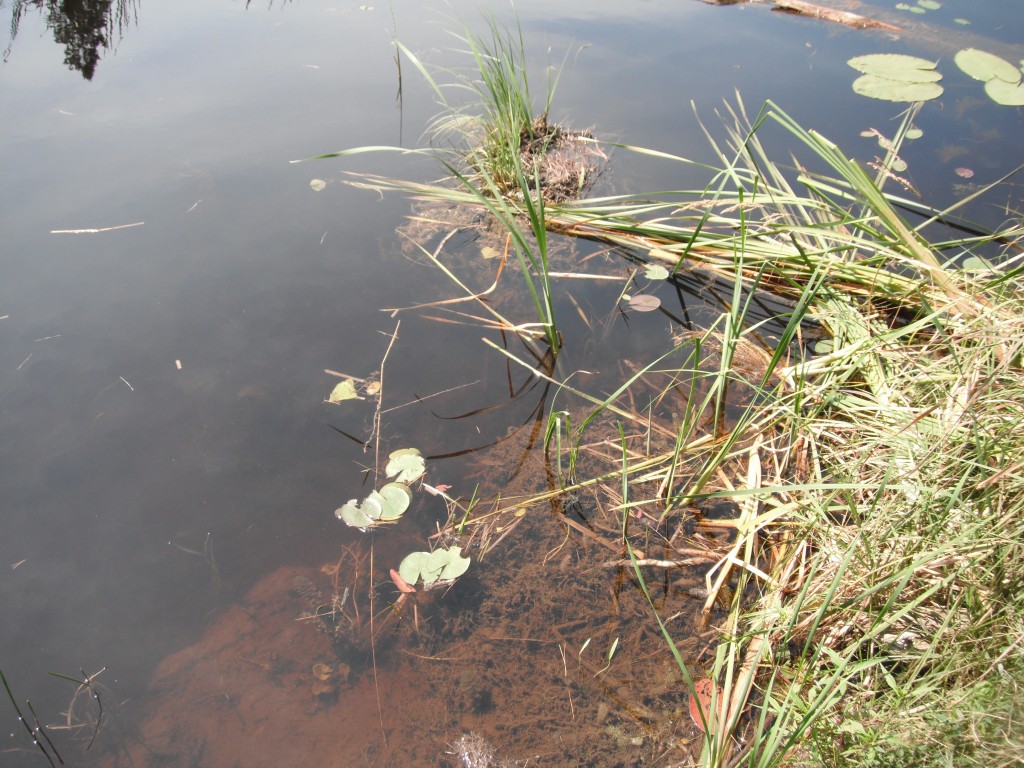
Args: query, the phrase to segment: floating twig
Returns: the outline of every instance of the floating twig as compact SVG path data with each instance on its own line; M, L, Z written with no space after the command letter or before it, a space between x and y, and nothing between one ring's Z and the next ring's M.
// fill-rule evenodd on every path
M99 228L71 229L63 230L51 230L50 234L91 234L100 233L142 226L145 222L134 223L109 227Z

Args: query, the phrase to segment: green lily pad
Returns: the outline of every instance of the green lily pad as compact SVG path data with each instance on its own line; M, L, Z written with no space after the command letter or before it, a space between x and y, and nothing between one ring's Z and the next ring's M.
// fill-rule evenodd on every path
M937 63L918 57L901 54L870 54L855 57L848 60L848 65L860 72L877 76L890 80L902 82L926 83L937 82L942 79L942 75L935 68Z
M853 90L860 95L882 100L898 102L914 102L931 100L940 96L943 92L942 86L935 82L900 82L866 73L853 82Z
M437 580L444 567L444 563L439 562L433 557L434 553L430 552L413 552L405 557L399 566L398 572L402 579L411 586L415 586L418 581L422 580L424 584L430 584Z
M1024 106L1024 83L1020 83L1014 84L1006 82L998 78L993 78L985 83L985 91L992 100L999 104L1007 106Z
M400 576L410 585L414 585L421 579L424 585L429 585L437 581L449 581L457 578L466 572L470 564L470 558L462 556L460 547L455 546L450 549L438 549L431 552L414 552L408 555L402 560L398 570Z
M647 279L654 280L666 280L669 276L669 271L663 266L655 264L648 264L645 269L644 275Z
M334 387L328 398L328 403L337 404L349 399L363 399L358 394L354 382L350 379L345 379Z
M994 78L1013 84L1019 83L1022 78L1021 70L1008 61L988 52L977 49L969 48L958 51L954 58L955 63L966 74L974 79L986 82Z
M924 8L915 6L909 8L909 11L916 14L923 14L927 11Z
M356 499L351 499L344 505L335 512L336 517L344 522L349 526L364 529L372 528L375 524L375 520L368 515L359 505Z
M914 140L922 137L924 133L922 129L916 127L912 127L906 131L905 135L906 139L910 140Z
M962 26L966 26L972 24L969 20L959 17L954 19L954 23Z
M447 562L441 573L441 580L452 580L457 578L464 574L468 569L471 562L469 557L462 556L461 551L463 550L458 546L454 546L447 550Z
M397 520L410 506L412 499L412 493L409 487L402 483L395 482L384 485L378 492L384 501L380 518L380 522L391 522Z
M936 10L941 8L941 3L934 0L918 0L918 6L925 9L930 10Z
M400 483L412 483L425 473L425 461L418 450L414 448L408 448L395 451L389 454L389 461L385 470L386 476L394 479Z

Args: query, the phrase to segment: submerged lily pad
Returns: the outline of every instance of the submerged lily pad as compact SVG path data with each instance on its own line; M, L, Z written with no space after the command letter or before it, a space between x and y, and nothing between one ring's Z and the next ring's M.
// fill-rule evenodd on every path
M890 80L901 82L913 82L917 83L936 82L942 79L942 75L935 68L937 63L918 57L901 54L871 54L854 57L848 60L848 65L860 72L877 76Z
M1008 61L988 52L972 48L967 48L957 52L954 58L955 63L966 74L974 79L986 82L995 78L1013 84L1019 83L1022 78L1021 70Z
M853 84L853 89L856 93L868 97L882 100L898 102L914 102L931 100L943 94L943 87L936 82L913 82L897 81L871 74L865 74L855 80Z
M1006 82L999 78L993 78L986 82L984 87L987 94L992 100L1001 105L1010 106L1024 106L1024 83L1020 83L1014 84Z
M408 448L395 451L389 454L389 461L385 470L386 476L390 478L394 477L397 483L412 483L425 473L425 460L416 448Z

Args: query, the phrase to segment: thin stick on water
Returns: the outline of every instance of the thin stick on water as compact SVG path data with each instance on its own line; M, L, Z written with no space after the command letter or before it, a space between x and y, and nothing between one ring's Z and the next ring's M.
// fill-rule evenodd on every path
M390 352L397 338L398 331L402 320L398 319L394 330L390 336L390 341L381 362L380 375L379 381L380 387L380 395L378 398L373 421L373 425L371 437L375 446L375 471L379 471L380 433L380 424L384 394L384 381L385 365ZM370 442L369 438L364 445L364 453Z
M61 230L51 230L50 234L92 234L125 229L144 225L144 222L136 222L131 224L119 225L110 227L98 228L73 229Z

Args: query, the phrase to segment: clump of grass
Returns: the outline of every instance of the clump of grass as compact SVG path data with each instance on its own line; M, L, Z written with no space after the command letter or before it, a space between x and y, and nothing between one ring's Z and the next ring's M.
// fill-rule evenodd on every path
M727 111L729 146L712 141L721 162L705 188L557 203L543 198L538 167L523 165L523 147L536 139L536 118L503 86L514 82L523 96L521 31L503 43L491 25L491 39L467 43L482 74L474 89L486 107L506 114L486 124L452 111L446 126L488 125L465 167L448 163L461 188L365 178L358 183L488 210L505 226L516 249L550 347L558 348L546 257L546 231L600 240L679 270L698 267L734 280L730 308L703 336L687 339L624 381L611 395L594 396L547 376L563 393L591 404L591 415L554 421L551 432L570 454L564 487L537 499L604 486L607 513L619 515L636 578L644 585L646 563L632 551L634 515L661 524L709 499L736 501L734 534L707 575L706 620L721 603L728 607L708 674L716 684L700 761L701 765L991 765L1024 760L1019 688L1024 684L1024 477L1024 281L1020 264L1024 227L932 243L902 213L910 208L928 223L952 216L885 193L883 173L874 178L824 137L803 129L772 103L750 121L740 103ZM672 439L670 450L623 444L620 467L579 478L577 457L602 413ZM658 424L622 405L632 391L666 374L673 384L651 399L687 392L674 423ZM749 315L753 295L767 290L790 302L774 345L766 350ZM774 125L811 156L808 165L787 170L768 156L758 137ZM656 620L692 694L699 669L679 651L669 623L651 603ZM1002 265L987 273L970 274L957 266L968 254L994 250L1004 246ZM736 387L755 393L738 415L724 415ZM802 338L810 326L824 331L826 345L815 349ZM500 508L462 521L466 528L501 515ZM697 165L677 156L626 147L673 162ZM691 351L681 366L670 367L684 346Z

